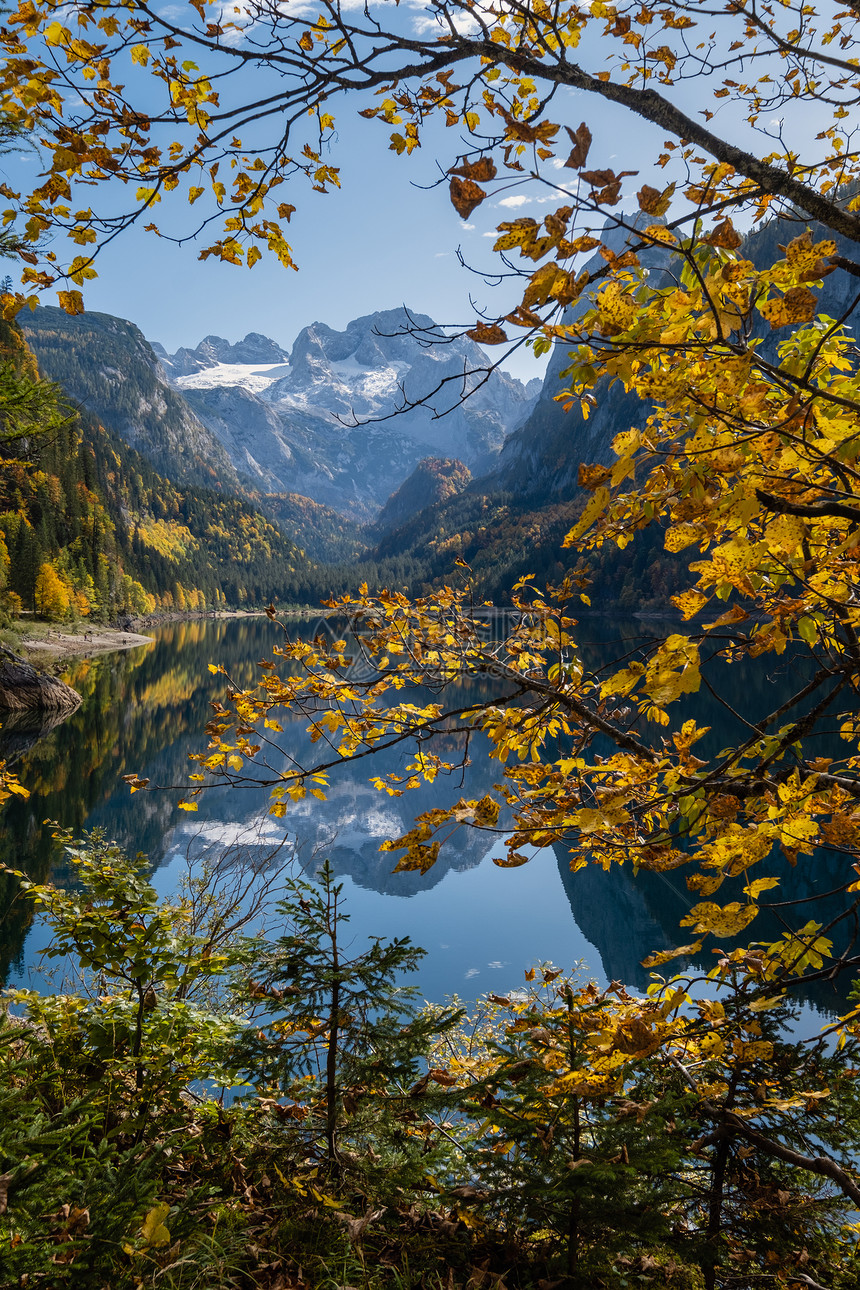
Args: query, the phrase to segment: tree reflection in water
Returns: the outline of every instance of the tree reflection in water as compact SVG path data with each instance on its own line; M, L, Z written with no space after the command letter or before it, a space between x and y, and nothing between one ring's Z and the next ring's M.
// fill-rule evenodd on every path
M42 882L50 872L61 886L72 877L51 839L50 819L76 831L99 826L130 853L145 852L156 869L207 847L249 846L272 849L288 834L306 868L323 847L336 872L356 884L356 934L365 915L388 925L366 927L367 933L400 934L416 926L427 946L450 946L452 936L478 939L485 961L510 964L517 972L528 956L564 953L564 968L595 946L607 979L619 979L641 988L648 980L640 962L648 952L678 944L678 920L689 905L682 871L663 875L589 868L571 875L563 848L542 860L542 871L504 872L487 863L468 883L462 875L482 864L490 846L486 835L457 829L431 871L392 874L392 857L378 850L383 839L403 833L416 815L437 805L440 790L480 798L498 777L498 765L484 756L480 740L471 738L467 764L446 785L425 784L398 799L378 794L368 780L401 767L402 756L397 749L333 776L327 801L306 798L279 821L267 816L268 793L256 788L215 789L204 795L194 818L175 809L179 792L131 792L121 777L136 773L161 786L187 787L188 753L203 749L210 704L224 693L225 676L209 672L209 664L220 663L237 687L251 683L279 636L265 618L179 622L159 628L153 645L74 664L65 676L84 697L80 709L61 725L36 732L0 729L0 756L8 757L32 796L5 805L0 862ZM746 712L772 706L774 689L789 694L799 678L791 659L736 663L730 681ZM30 913L15 897L14 879L0 878L0 977L23 970ZM778 863L781 900L798 899L837 886L838 858L823 853L812 867ZM594 643L584 649L586 665L596 670L649 633L639 622L608 631L600 619L583 625ZM733 736L737 720L705 689L690 699L680 721L694 709L697 722L712 727L708 739L723 748ZM302 759L310 744L301 722L287 726L279 739L283 755ZM807 996L819 1009L836 1011L845 997L819 983ZM446 754L466 752L462 734L451 733ZM411 899L408 916L401 899L390 909L371 895ZM822 922L838 911L823 899L815 918ZM541 923L547 928L547 950L540 949ZM296 626L313 636L319 624ZM603 975L592 951L590 970ZM499 948L490 952L495 927ZM476 989L496 988L485 979ZM458 978L447 989L464 989Z

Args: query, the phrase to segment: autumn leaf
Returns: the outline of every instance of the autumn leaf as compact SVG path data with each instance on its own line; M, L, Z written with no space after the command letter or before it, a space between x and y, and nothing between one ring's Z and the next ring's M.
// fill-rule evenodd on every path
M62 309L67 313L71 315L79 315L84 313L84 306L82 294L77 291L58 291L58 297L59 303Z
M697 953L701 950L703 942L699 939L698 941L667 950L652 953L642 961L642 966L648 968L658 967L679 957L689 957Z
M488 345L502 344L508 342L508 337L503 328L496 324L487 324L480 321L475 327L466 333L468 337L479 344Z
M704 239L709 244L716 247L731 249L737 249L741 244L742 240L741 236L735 229L730 218L727 217L712 230Z
M680 926L692 926L697 933L711 933L719 937L732 937L744 930L753 920L759 911L756 905L731 902L723 908L711 902L706 902L693 907L688 915L681 920Z
M162 1248L170 1243L170 1233L164 1222L170 1212L170 1205L166 1203L159 1203L148 1211L140 1228L141 1234L146 1244L155 1248Z
M450 182L450 195L451 201L456 211L463 219L467 219L475 208L482 203L487 194L478 184L468 179L464 179L454 176Z
M809 321L815 316L818 304L817 297L805 287L790 287L783 296L772 298L758 306L760 312L767 320L773 330Z
M592 141L592 135L586 123L582 122L576 130L572 131L569 127L565 127L573 145L573 149L564 164L567 168L580 169L585 165Z
M645 185L637 192L637 198L640 210L650 215L661 216L665 214L669 208L675 185L673 184L661 191L649 185Z
M495 178L497 172L495 164L491 157L485 156L474 162L463 162L460 166L450 169L449 174L462 177L466 180L478 183L487 182Z
M608 468L598 464L588 465L582 462L578 469L578 477L577 481L579 486L592 492L599 486L605 483L611 473Z

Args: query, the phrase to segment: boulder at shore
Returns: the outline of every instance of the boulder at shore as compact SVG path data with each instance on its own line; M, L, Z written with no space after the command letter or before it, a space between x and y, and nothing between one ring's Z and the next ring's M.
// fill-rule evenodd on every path
M0 710L15 712L30 710L48 711L68 715L77 709L81 702L81 696L67 684L48 674L37 670L28 662L0 644Z

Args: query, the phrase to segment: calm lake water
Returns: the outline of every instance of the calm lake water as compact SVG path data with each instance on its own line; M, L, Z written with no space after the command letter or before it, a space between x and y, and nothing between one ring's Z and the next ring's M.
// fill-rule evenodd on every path
M361 947L369 936L407 936L429 951L416 981L427 999L505 991L522 983L524 968L547 960L568 971L581 963L587 975L603 982L617 978L642 989L649 979L640 962L650 952L688 939L677 923L690 903L683 877L590 869L571 875L564 849L544 850L522 869L497 868L486 836L459 829L427 875L391 873L392 857L378 850L381 842L406 830L414 817L452 793L452 784L427 785L398 799L380 795L369 785L369 777L399 768L393 753L334 777L327 802L308 799L279 820L266 815L266 790L219 788L203 795L195 815L177 810L178 791L187 785L188 753L203 749L210 702L222 696L226 678L208 672L208 663L223 663L234 684L247 685L280 637L266 619L180 622L158 629L153 645L73 665L66 677L84 697L79 712L28 747L32 736L8 723L0 733L0 748L31 792L28 801L13 800L4 807L0 862L61 884L72 880L45 821L54 820L78 832L98 826L130 852L147 854L160 892L173 892L188 858L232 848L261 857L286 844L309 872L324 854L344 881L351 939ZM0 890L0 978L11 984L34 983L39 951L48 939L44 926L32 925L9 880ZM724 668L720 680L731 688L732 703L749 719L798 688L798 670L787 660ZM844 861L826 855L782 870L781 899L797 898L837 886ZM618 654L619 634L626 651L649 632L640 622L610 631L595 620L583 628L590 667ZM480 796L499 778L499 770L473 741L470 765L453 795ZM731 718L705 693L694 698L697 721L710 725L715 748L732 738ZM821 985L807 998L807 1007L827 1014L841 1007L845 996ZM284 752L299 757L310 747L301 721L285 729ZM134 772L177 791L130 793L121 776ZM824 901L815 916L821 922L832 910Z

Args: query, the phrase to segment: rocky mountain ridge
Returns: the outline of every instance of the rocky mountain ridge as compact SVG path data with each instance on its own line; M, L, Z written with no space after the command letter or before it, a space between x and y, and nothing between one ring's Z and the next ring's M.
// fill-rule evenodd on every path
M429 317L401 308L365 315L338 332L319 321L301 330L290 352L254 332L236 345L208 336L195 350L181 349L171 356L156 347L168 380L224 448L235 471L264 492L297 492L360 520L370 520L425 456L458 458L476 475L491 470L507 436L529 416L541 383L525 385L502 371L487 373L491 360L468 338L449 338Z
M222 365L252 365L281 364L288 361L288 354L269 338L259 333L248 333L242 341L232 344L225 339L214 335L207 335L195 349L181 348L173 355L169 355L165 348L157 342L152 342L152 348L171 377L186 376Z
M157 471L173 481L240 493L240 480L223 447L180 394L167 382L159 357L133 322L94 312L72 317L59 308L46 306L21 316L21 330L44 375L61 385L69 397L149 459Z

